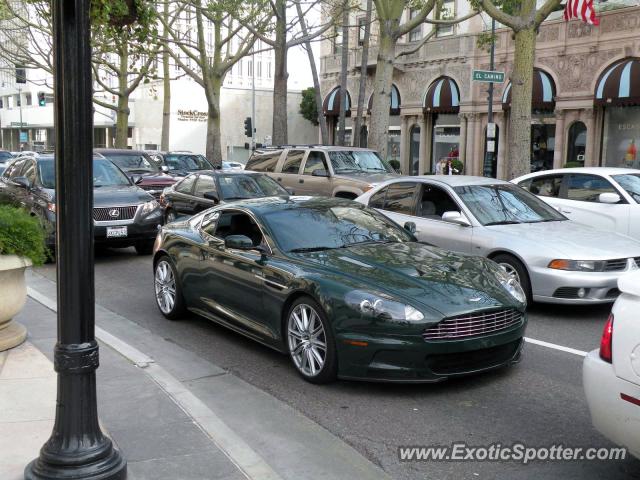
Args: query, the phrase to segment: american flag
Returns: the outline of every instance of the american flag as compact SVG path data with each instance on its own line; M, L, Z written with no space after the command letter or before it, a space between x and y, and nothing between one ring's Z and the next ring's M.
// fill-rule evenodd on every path
M564 11L564 16L565 22L575 18L580 20L588 24L596 26L599 25L599 20L596 15L593 3L593 0L567 0Z

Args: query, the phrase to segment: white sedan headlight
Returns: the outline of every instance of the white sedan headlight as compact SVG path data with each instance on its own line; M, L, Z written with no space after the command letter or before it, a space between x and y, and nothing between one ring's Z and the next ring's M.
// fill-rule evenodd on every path
M345 294L345 302L355 310L372 317L387 320L413 322L418 322L424 320L424 315L417 309L409 305L395 301L383 294L375 293L359 290L355 290Z
M153 212L154 211L159 208L159 204L157 200L152 200L147 202L142 205L141 214L141 215L146 216Z

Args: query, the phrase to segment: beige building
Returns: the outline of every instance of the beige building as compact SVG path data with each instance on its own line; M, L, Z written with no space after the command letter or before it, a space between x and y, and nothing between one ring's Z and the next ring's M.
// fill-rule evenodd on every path
M531 136L531 158L532 170L560 167L571 161L586 165L639 165L640 119L640 6L618 4L616 8L599 13L600 27L593 27L577 21L564 22L559 11L541 26L537 39L533 92ZM459 157L467 174L482 175L488 110L488 83L472 82L473 69L489 70L489 52L478 46L478 37L490 27L490 20L479 15L462 25L445 27L415 53L400 57L394 70L389 138L388 158L398 160L404 173L417 174L435 172L438 162L447 157ZM514 45L510 30L498 28L496 43L495 70L505 72L505 82L495 84L493 107L497 133L497 177L503 177L509 156L508 124L510 101L509 73L512 65ZM325 114L334 133L339 105L340 44L325 41L322 47L321 76ZM347 135L356 111L361 47L349 51L348 106L351 111ZM414 49L431 27L425 24L399 43L398 51ZM365 106L372 92L372 81L375 74L376 52L374 47L370 51ZM467 9L465 0L454 0L449 8L462 16ZM358 45L359 31L354 31L349 45ZM368 121L365 117L363 134Z

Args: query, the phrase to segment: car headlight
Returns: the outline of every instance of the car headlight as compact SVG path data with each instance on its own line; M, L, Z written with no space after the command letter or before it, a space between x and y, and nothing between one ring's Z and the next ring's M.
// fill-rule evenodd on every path
M513 278L508 275L501 267L494 270L498 279L500 283L510 295L518 301L522 303L526 303L526 295L520 284Z
M159 204L157 200L152 200L147 202L142 205L141 213L143 216L147 216L158 208L159 208Z
M572 271L599 272L604 270L606 262L604 261L582 260L577 260L555 259L548 264L548 268L561 270Z
M403 303L394 301L385 295L358 290L354 290L345 294L345 300L348 305L355 310L360 312L365 315L386 320L413 322L418 322L424 320L424 315L414 307Z

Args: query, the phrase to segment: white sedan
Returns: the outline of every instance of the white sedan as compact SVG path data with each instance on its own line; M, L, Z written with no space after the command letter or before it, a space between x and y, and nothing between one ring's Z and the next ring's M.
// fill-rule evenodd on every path
M612 441L628 448L630 453L640 458L640 324L638 316L640 309L640 272L634 272L621 278L618 283L621 294L614 304L602 336L600 348L589 353L583 362L583 382L588 405L595 428Z
M603 230L617 232L640 239L640 170L624 168L596 167L586 167L584 168L570 168L542 171L515 178L512 182L537 195L572 220Z

